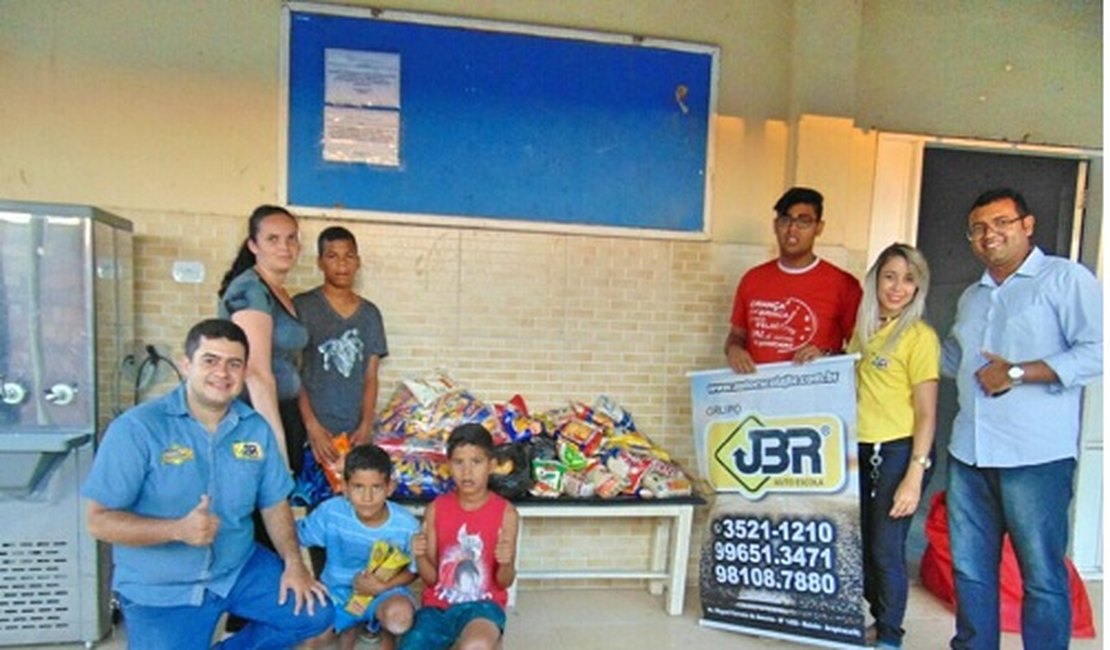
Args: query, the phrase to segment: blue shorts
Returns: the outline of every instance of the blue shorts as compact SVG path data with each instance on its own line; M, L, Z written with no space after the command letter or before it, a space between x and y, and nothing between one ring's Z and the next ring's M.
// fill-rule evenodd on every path
M501 606L491 601L480 601L454 605L444 610L432 607L423 607L417 611L413 626L401 639L398 650L447 650L454 644L468 623L476 619L484 619L492 621L503 633L507 617Z
M401 595L407 598L413 605L415 610L416 601L407 585L388 589L380 593L370 601L361 615L356 616L345 610L345 602L333 602L335 611L334 628L336 632L340 633L362 622L367 622L372 632L376 633L382 628L376 617L376 611L380 604L397 595Z

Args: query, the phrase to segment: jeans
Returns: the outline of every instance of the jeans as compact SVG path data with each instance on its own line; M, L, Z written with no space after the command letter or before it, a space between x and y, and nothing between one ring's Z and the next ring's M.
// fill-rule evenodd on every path
M859 457L862 468L860 475L861 523L863 554L864 595L870 606L870 611L875 620L878 641L890 647L900 647L904 633L902 626L906 610L909 584L906 564L905 545L913 516L894 518L889 517L895 493L906 472L912 457L912 437L878 444L881 461L876 467L870 460L876 445L859 443ZM932 471L928 470L923 477L922 493L930 478Z
M957 602L956 636L950 641L953 649L997 649L999 645L999 568L1003 535L1008 532L1021 570L1023 584L1022 635L1024 648L1040 650L1067 649L1070 640L1071 620L1069 581L1064 559L1068 541L1068 512L1073 493L1074 459L1063 459L1041 464L1008 468L983 468L967 465L950 456L947 504Z
M290 593L283 607L277 604L279 583L284 567L279 558L271 552L257 545L226 599L206 590L200 605L162 606L139 605L120 594L129 650L207 650L211 645L211 638L221 615L225 612L235 613L248 621L245 627L227 640L214 646L225 650L244 649L286 649L325 631L332 623L334 611L330 605L322 605L316 602L314 615L310 616L303 607L299 615L293 615L294 599Z

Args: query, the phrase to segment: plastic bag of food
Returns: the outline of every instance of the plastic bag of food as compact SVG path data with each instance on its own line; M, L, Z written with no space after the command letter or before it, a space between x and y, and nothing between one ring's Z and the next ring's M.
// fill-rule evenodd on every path
M530 493L535 496L547 498L557 498L562 492L563 482L566 472L566 468L560 461L554 460L532 459L532 472L534 483Z
M442 373L432 378L420 380L407 380L400 382L378 419L374 442L391 453L446 453L446 439L457 426L476 422L489 430L496 444L509 441L498 423L496 410L475 397L448 376Z
M394 463L395 490L392 498L406 498L428 500L449 491L453 486L449 467L445 455L436 453L409 453L399 454L389 453Z
M533 486L531 459L529 451L530 447L523 443L511 443L495 447L494 452L494 467L489 478L490 489L508 499L518 499L527 495Z
M548 435L534 436L529 442L531 459L550 460L558 460L557 445L557 441L552 437Z
M607 469L600 463L592 466L586 473L586 480L593 486L595 495L603 499L610 499L619 495L623 490L624 486L620 478L615 475Z
M641 478L652 464L652 458L635 454L621 448L614 448L604 454L605 467L622 482L622 492L629 494L635 494L639 486Z
M342 492L343 463L350 446L346 433L333 438L336 449L342 456L334 463L319 464L311 448L306 446L300 471L296 477L293 493L289 496L293 506L312 507Z
M600 447L603 440L603 430L597 425L582 419L574 418L563 423L558 429L558 437L576 444L585 456L593 456Z
M584 499L593 497L595 494L595 487L587 478L585 472L567 472L564 478L563 485L563 493L572 498Z
M422 405L429 405L444 394L462 389L446 372L438 372L426 378L402 380L402 384L413 397Z

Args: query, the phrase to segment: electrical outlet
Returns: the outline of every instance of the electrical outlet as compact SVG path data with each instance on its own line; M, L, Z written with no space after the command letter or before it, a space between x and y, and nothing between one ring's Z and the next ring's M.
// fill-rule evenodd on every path
M176 283L185 283L198 284L204 281L206 270L204 264L198 261L186 261L178 260L173 263L172 268L172 276Z

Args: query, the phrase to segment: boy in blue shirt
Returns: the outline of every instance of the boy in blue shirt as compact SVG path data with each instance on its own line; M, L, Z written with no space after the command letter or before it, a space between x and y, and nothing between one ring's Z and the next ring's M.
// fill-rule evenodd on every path
M415 578L415 566L412 562L411 539L419 530L419 523L408 511L387 500L394 488L392 477L392 462L386 452L374 445L359 445L350 450L346 458L343 475L344 494L327 500L298 523L297 532L302 545L324 547L328 554L321 578L328 589L335 607L334 633L330 630L317 639L329 643L335 633L340 634L340 647L346 650L354 649L360 624L366 620L374 631L383 630L381 647L390 650L393 646L393 640L411 627L414 614L414 600L407 587ZM381 547L383 541L405 556L405 565L391 577L385 572L368 570L368 562L376 542ZM364 607L352 604L352 596L372 596Z

